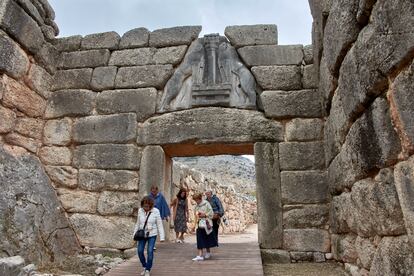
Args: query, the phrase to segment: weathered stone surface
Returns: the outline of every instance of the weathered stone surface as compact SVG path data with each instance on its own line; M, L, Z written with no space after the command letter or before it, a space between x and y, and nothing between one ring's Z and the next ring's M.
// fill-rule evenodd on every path
M397 192L394 183L393 172L389 169L382 169L375 180L369 179L362 180L355 183L350 193L343 193L339 196L333 197L331 206L330 219L331 229L333 233L345 233L351 231L362 237L372 237L376 235L384 236L393 235L400 235L406 232L404 225L403 216L399 202Z
M362 238L358 236L357 235L355 242L355 249L358 256L358 258L364 268L369 269L370 269L374 255L376 251L376 247L373 242L369 239Z
M69 188L76 188L78 183L77 181L78 175L78 170L70 166L45 166L45 169L50 178L57 186L61 186Z
M309 251L330 252L330 239L329 232L325 230L319 229L288 229L283 231L283 248L287 250L300 251Z
M319 80L318 86L320 93L323 98L323 106L326 111L329 109L327 108L331 106L331 104L332 98L337 87L337 78L332 75L327 66L326 58L323 54L319 65L319 76L318 80ZM336 110L332 107L332 110Z
M405 225L409 240L414 248L414 157L411 157L408 161L401 162L395 166L395 184L398 197L401 208L403 214Z
M286 141L304 141L323 140L323 130L324 122L320 119L293 119L286 124Z
M254 151L256 158L255 162L256 172L256 186L258 201L258 209L260 213L258 220L259 229L258 236L259 243L261 248L281 248L283 244L282 206L281 199L281 192L280 173L278 153L278 144L266 143L260 142L254 144Z
M324 31L323 46L328 67L331 73L336 74L343 59L350 47L357 37L360 29L356 17L357 11L358 13L359 0L353 0L349 1L334 1L328 17Z
M27 71L29 67L29 60L27 56L23 50L10 38L4 32L0 31L0 70L15 78L19 78L23 76Z
M23 136L16 133L10 133L6 136L5 137L5 141L10 144L20 146L24 148L33 153L36 153L41 144L40 142L34 139Z
M340 153L332 162L328 170L328 174L331 192L339 192L346 188L350 188L355 181L362 178L367 177L372 170L380 169L388 166L396 161L401 150L400 140L394 129L391 120L387 100L378 97L366 112L354 123L349 132Z
M81 250L74 232L70 227L67 219L60 208L60 204L47 176L44 172L38 158L32 155L22 153L10 147L0 148L0 185L1 189L0 198L0 231L1 235L0 246L7 255L20 255L30 262L35 262L39 265L45 265L50 262L60 262L66 260L68 256L72 255Z
M42 137L44 123L42 119L20 117L16 119L15 131L16 131L21 134L28 137L32 138L39 139Z
M325 226L328 220L329 208L325 205L285 205L283 215L283 225L284 229L307 228L321 228ZM304 190L303 193L307 193Z
M95 169L93 168L104 169L138 169L140 164L141 156L141 152L139 148L133 145L127 145L108 144L104 145L85 145L79 146L75 149L74 156L74 165L78 168L88 168Z
M325 163L324 157L323 142L287 142L280 144L279 155L280 153L281 170L313 170L324 169Z
M52 94L48 101L47 107L45 113L45 118L56 118L66 116L74 116L91 115L93 110L96 96L96 93L86 90L80 90L67 90L57 91Z
M92 191L110 190L117 191L138 191L139 177L138 173L136 172L124 170L91 170L79 169L79 185L82 189Z
M83 68L85 69L80 69L62 70L57 72L54 76L54 81L52 86L52 90L57 91L55 90L72 89L89 89L92 76L93 69L89 68Z
M303 57L302 45L262 45L258 46L248 46L237 49L239 54L246 65L251 66L281 65L299 65L302 63Z
M42 32L40 28L37 24L18 4L11 0L4 0L0 5L0 26L17 39L17 41L31 52L36 53L41 47L44 41L44 37Z
M50 74L55 74L56 70L59 60L59 54L60 54L56 48L51 44L47 42L42 45L42 46L39 51L35 54L35 59L39 61L39 65L43 66Z
M162 48L158 49L154 48L143 48L122 50L113 52L109 61L109 65L124 66L136 66L140 65L163 64L171 64L176 65L182 60L187 49L187 46L183 45L182 46L178 46Z
M25 83L33 90L34 90L40 95L44 98L48 98L50 94L50 89L52 84L53 78L44 68L35 64L31 64L29 72L27 78L25 79Z
M17 0L17 1L26 12L28 14L41 26L41 25L45 24L44 19L34 4L29 0Z
M308 89L313 88L317 88L318 86L318 73L316 70L316 65L315 67L312 63L311 65L308 65L304 66L303 73L302 82L303 88Z
M167 177L165 168L167 167L167 158L163 149L161 146L146 146L143 151L140 168L140 177L139 190L141 198L150 193L151 186L155 184L159 185L160 190L165 194L164 188L163 184L167 182Z
M291 251L290 254L291 259L296 261L307 262L312 262L313 260L313 252L307 252L295 251Z
M107 91L100 93L97 98L97 109L99 113L108 114L114 113L133 112L137 114L137 120L140 121L149 117L155 113L156 104L157 98L157 90L153 88L145 88L143 89L134 89Z
M0 275L14 276L18 276L21 275L22 270L25 265L25 260L20 256L14 256L12 257L0 258Z
M135 28L123 34L122 38L121 39L119 47L120 49L131 48L143 47L148 46L149 40L149 36L150 32L145 28Z
M303 47L303 59L306 65L307 64L313 64L313 45L306 45L304 46Z
M60 66L61 68L66 69L83 68L104 66L108 63L110 56L110 51L107 49L99 49L97 50L92 50L82 51L70 52L62 53L61 57Z
M73 128L73 141L80 143L125 143L136 139L137 131L136 115L132 113L127 114L111 115L90 116L90 117L81 118L75 121Z
M240 26L227 26L225 29L225 35L230 41L233 46L238 47L252 45L260 45L277 44L277 25L242 25Z
M181 45L183 44L188 45L195 39L196 39L201 31L201 26L184 26L180 27L177 27L161 29L156 30L150 33L149 40L149 46L154 47L161 47Z
M57 120L48 120L45 124L43 138L43 142L47 145L67 145L69 144L71 140L72 126L72 120L68 118L63 118L65 119Z
M398 237L384 237L379 245L374 258L370 271L370 276L379 275L410 275L414 274L414 247L408 241L407 236L402 236Z
M261 255L263 263L267 264L267 263L271 264L278 263L289 263L291 262L289 252L284 250L276 249L261 249Z
M138 210L139 206L140 200L138 193L132 192L127 193L125 192L116 192L104 191L99 197L97 210L99 214L104 215L112 215L131 216L134 212Z
M351 234L349 235L332 235L332 242L331 240L332 246L332 251L334 259L338 261L349 263L356 263L356 262L358 255L355 246L356 235Z
M282 200L284 204L309 203L322 203L327 201L328 195L328 186L326 174L325 172L317 171L283 171L281 174ZM281 157L281 168L283 160Z
M3 97L3 103L5 106L15 108L24 113L30 117L38 117L42 116L46 106L46 101L36 93L27 87L4 75L3 78L3 90L4 88Z
M256 67L252 67L251 71L254 75L259 85L265 90L297 90L302 88L301 79L302 78L301 73L300 67L296 66L258 66Z
M145 66L125 67L119 68L115 81L115 88L132 88L151 87L155 87L161 89L165 84L174 71L172 65L149 65Z
M92 34L85 36L82 40L81 45L81 49L111 49L109 50L117 49L119 44L120 38L120 36L115 32L107 32L103 33L100 33Z
M281 124L275 121L266 119L260 112L254 111L209 107L211 108L200 108L165 114L157 117L153 117L144 122L138 129L138 144L148 145L149 144L173 144L186 142L190 142L198 144L204 144L218 142L222 142L241 143L263 141L283 141L283 133Z
M10 132L14 128L16 120L16 114L12 110L5 108L4 107L0 105L0 119L1 117L0 124L0 133L5 133Z
M63 52L75 51L80 49L81 39L82 41L82 36L80 35L76 35L74 36L65 37L61 38L58 38L53 41L54 46L56 47L58 51Z
M43 163L49 165L69 165L71 164L72 154L70 149L66 147L42 147L39 152L39 156Z
M82 245L84 246L101 247L123 249L127 249L134 246L134 242L132 238L132 234L135 223L135 218L129 217L105 217L88 214L75 214L70 217L70 220L73 225Z
M94 69L92 76L91 84L91 88L94 90L101 91L107 89L111 89L114 87L116 74L117 72L117 67L113 66L109 66L107 67L99 67Z
M414 148L414 107L413 87L414 79L414 63L412 63L410 67L406 70L399 74L395 80L392 86L389 97L391 99L392 105L395 109L393 116L395 121L397 121L396 125L403 137L403 140L406 147L413 150Z
M96 213L98 199L99 193L93 193L84 191L74 190L59 188L57 192L59 199L62 204L63 208L69 213Z
M298 91L265 91L261 94L261 98L264 108L266 117L277 118L304 117L322 117L322 111L320 101L320 96L317 90L300 90Z

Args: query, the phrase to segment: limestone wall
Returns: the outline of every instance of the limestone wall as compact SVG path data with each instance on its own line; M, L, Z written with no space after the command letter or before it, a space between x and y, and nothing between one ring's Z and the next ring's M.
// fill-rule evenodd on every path
M310 1L314 20L313 31L315 62L319 68L319 86L322 94L327 120L325 131L325 150L329 187L332 200L330 212L330 229L332 241L332 252L335 259L345 263L347 268L355 275L409 275L414 273L413 203L414 172L414 131L413 118L414 102L413 93L414 23L413 19L414 9L413 1L400 0L346 1L332 0L334 1Z
M53 76L56 70L55 61L58 57L58 51L51 43L58 31L54 18L54 12L46 1L19 1L5 0L0 2L0 187L1 191L0 196L0 256L11 256L19 254L42 267L51 262L61 263L69 256L80 251L81 247L61 205L41 162L37 156L42 156L44 151L43 145L47 144L47 139L44 134L45 121L43 115L46 108ZM56 158L53 152L48 151L50 159Z

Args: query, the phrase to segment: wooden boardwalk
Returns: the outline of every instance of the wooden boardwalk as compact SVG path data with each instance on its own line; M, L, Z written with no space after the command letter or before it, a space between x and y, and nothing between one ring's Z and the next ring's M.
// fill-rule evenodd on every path
M176 244L178 243L161 243L157 242L157 250L155 251L154 264L151 273L152 276L165 275L173 276L177 275L190 276L194 275L201 276L212 276L216 275L241 276L245 275L254 276L263 276L263 270L259 247L257 243L223 243L217 248L212 249L212 258L208 260L197 262L191 261L197 252L195 243ZM138 275L142 271L141 264L136 256L108 272L105 276L129 276Z

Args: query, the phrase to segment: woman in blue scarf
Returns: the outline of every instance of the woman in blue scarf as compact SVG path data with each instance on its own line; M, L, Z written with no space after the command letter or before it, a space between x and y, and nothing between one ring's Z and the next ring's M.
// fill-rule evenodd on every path
M154 185L151 188L151 193L150 191L149 197L153 199L154 201L154 207L158 209L160 211L161 219L167 221L170 215L170 209L168 204L165 199L165 198L159 190L158 186Z

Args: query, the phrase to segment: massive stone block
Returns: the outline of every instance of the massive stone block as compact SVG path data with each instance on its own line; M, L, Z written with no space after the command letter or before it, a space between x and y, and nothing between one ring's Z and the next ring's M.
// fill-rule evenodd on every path
M322 203L327 202L328 198L328 188L327 177L325 172L315 171L282 171L281 174L281 184L282 200L284 204L312 203Z
M97 98L97 104L96 108L98 112L104 114L119 113L128 112L132 112L136 113L138 122L155 114L156 109L157 97L157 90L154 88L145 88L143 89L131 89L123 90L105 91L99 94Z
M378 275L409 275L414 274L414 246L408 242L407 236L401 236L397 237L384 237L381 241L375 254L375 256L372 262L370 273L371 276Z
M287 142L285 143L281 143L279 152L280 154L281 170L317 170L325 168L324 151L323 142Z
M241 25L239 26L227 26L225 29L225 35L230 41L233 46L237 47L253 45L260 45L277 44L278 35L277 32L277 25Z
M43 142L47 145L67 145L71 142L72 124L72 120L68 118L63 118L65 119L57 120L48 120L45 124L43 136Z
M88 168L95 169L93 168L104 169L138 169L140 164L141 156L141 152L139 148L133 145L123 145L111 144L101 145L84 145L76 147L74 154L73 162L76 168Z
M391 105L394 109L393 113L394 120L394 124L396 124L399 131L401 132L405 147L409 149L414 149L414 99L413 95L414 87L414 62L407 69L398 75L393 84L390 93L389 97L391 101Z
M302 141L323 140L323 130L324 122L320 119L294 119L286 124L286 141Z
M123 34L119 46L120 49L131 48L135 48L148 46L149 40L149 36L150 32L145 28L135 28Z
M196 39L201 31L201 26L184 26L180 27L177 27L161 29L156 30L150 33L149 38L149 46L154 47L161 47L181 45L183 44L188 45L195 39Z
M69 213L96 213L97 207L98 198L99 194L78 190L72 190L60 188L57 192L59 199L62 204L63 208Z
M115 81L115 88L132 88L151 87L155 87L161 89L165 84L174 71L172 65L146 65L148 66L123 67L119 69Z
M187 46L183 45L182 46L178 46L162 48L158 49L154 48L143 48L122 50L113 52L109 61L109 65L122 66L137 66L141 65L162 64L171 64L176 65L182 60L187 49Z
M332 162L328 169L328 173L331 192L336 193L341 191L345 188L350 188L355 181L363 178L369 175L372 170L380 169L388 166L396 161L401 150L400 140L392 125L387 101L382 98L378 98L364 114L353 125L349 132L346 140L339 154Z
M283 231L283 248L287 250L298 251L307 251L330 252L330 238L328 230L316 229L288 229Z
M283 225L284 229L307 228L323 228L328 221L329 208L325 205L285 205L283 209Z
M140 201L139 193L131 192L128 193L124 192L115 192L105 191L100 194L98 202L98 213L102 215L111 215L130 216L138 210Z
M37 140L23 136L17 133L12 132L14 133L10 133L4 137L4 140L8 143L12 145L16 145L24 148L33 153L36 153L38 149L41 145L41 143Z
M73 127L73 141L80 143L125 143L136 139L137 128L136 115L131 113L126 114L92 116L76 120Z
M15 131L17 132L28 137L37 139L41 139L43 130L44 120L40 119L20 117L16 119Z
M303 47L303 61L304 61L306 65L313 64L313 45L306 45L304 46Z
M81 51L62 53L61 57L60 66L61 68L65 69L97 67L107 65L110 57L110 51L106 49L98 49L100 50L95 50Z
M17 41L32 53L36 53L41 47L44 42L44 37L42 32L40 28L37 24L15 1L11 0L5 0L0 3L0 26L17 39Z
M55 47L51 44L47 42L42 45L42 46L40 50L35 54L35 59L39 61L39 64L43 66L50 74L55 74L58 63L59 57L59 53Z
M27 56L23 50L10 38L4 32L0 31L0 71L4 72L9 75L15 78L19 78L23 76L27 71L29 67L29 60Z
M258 46L248 46L238 49L238 52L244 62L249 66L284 65L301 65L303 57L302 45L262 45Z
M104 189L106 190L121 191L138 191L139 176L137 172L130 171L124 170L100 170L92 169L94 170L79 169L79 185L82 189L90 191L100 191Z
M16 120L16 114L12 110L5 108L4 107L0 105L0 119L1 117L0 126L0 133L6 133L11 131L12 130L13 130Z
M355 245L355 241L357 236L354 234L350 234L346 235L332 235L332 250L333 258L338 261L349 263L356 263L358 257Z
M0 186L2 191L0 195L0 231L1 235L0 246L9 256L20 255L29 261L35 262L39 265L45 265L50 262L58 262L66 260L68 256L75 254L81 250L75 235L60 207L59 201L49 179L42 169L42 165L37 157L19 152L19 150L8 147L0 149Z
M388 169L383 169L376 178L375 180L369 179L362 180L355 183L350 193L343 193L339 196L333 197L331 208L331 219L330 223L332 232L337 233L345 233L351 231L362 237L372 237L376 235L384 236L391 235L400 235L405 233L405 230L402 211L400 206L396 189L394 185L394 180L392 170Z
M148 146L144 148L141 161L140 172L140 179L139 190L141 197L149 194L152 185L157 185L162 191L167 180L166 169L168 161L163 149L159 146Z
M3 97L2 101L5 106L17 109L25 114L30 117L38 117L42 116L46 106L46 102L43 98L33 91L27 87L4 75L3 78Z
M258 66L256 67L252 67L251 71L254 75L259 85L265 90L297 90L302 88L301 79L302 78L301 73L300 67L296 66Z
M42 161L44 164L53 165L70 165L72 160L72 154L70 149L66 147L57 147L53 146L51 147L42 147L39 152L39 156Z
M52 86L52 90L57 91L55 90L72 89L89 89L93 70L90 68L83 68L85 69L80 69L62 70L57 72L54 76L54 81Z
M223 142L240 143L263 141L283 141L283 133L281 124L275 121L266 119L260 112L255 111L241 110L211 107L212 108L200 108L164 114L157 117L153 117L144 122L138 129L138 144L146 145L151 144L159 145L166 144L189 143L202 144Z
M80 35L76 35L74 36L64 37L60 38L56 38L53 42L54 46L56 47L59 52L67 52L76 51L80 49L81 42L82 40L82 36Z
M119 44L120 38L120 36L115 32L103 32L105 33L100 33L92 34L85 36L82 40L81 45L81 49L111 49L109 50L117 49Z
M86 214L75 214L70 217L70 220L79 238L80 242L83 246L108 248L127 249L133 247L135 242L133 241L132 236L136 219L131 217L104 217L96 215Z
M31 64L29 72L27 78L25 78L25 83L33 90L34 90L40 95L44 98L48 98L50 94L50 89L52 84L53 78L44 68L35 64Z
M312 64L310 65L308 65L304 66L303 71L302 84L305 89L316 88L318 88L318 73L316 70L316 66Z
M45 166L45 169L50 178L55 185L59 187L76 188L78 183L77 178L78 180L78 170L70 166Z
M280 173L278 153L278 144L266 143L259 143L255 143L254 150L256 158L255 162L257 183L256 187L257 191L258 211L260 214L258 217L259 232L258 237L260 246L263 248L281 248L283 244L283 234L282 211L281 194Z
M398 197L401 208L403 214L405 225L409 240L414 248L414 157L411 157L408 161L401 162L395 166L395 184Z
M101 91L101 90L110 89L114 88L116 74L117 72L117 67L113 66L109 66L105 67L99 67L95 68L92 75L91 84L91 89Z
M66 116L78 116L91 115L93 110L96 96L96 93L86 90L80 90L67 90L57 91L52 94L48 101L47 107L45 113L45 118L56 118Z
M320 96L317 90L300 90L298 91L265 91L261 94L261 98L264 108L266 117L277 118L306 117L322 117L322 111L320 101Z
M376 246L374 244L370 239L366 238L362 238L358 236L357 237L355 241L355 249L357 253L359 259L363 267L367 269L370 269L376 250Z

